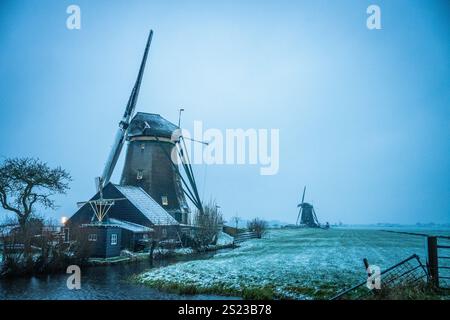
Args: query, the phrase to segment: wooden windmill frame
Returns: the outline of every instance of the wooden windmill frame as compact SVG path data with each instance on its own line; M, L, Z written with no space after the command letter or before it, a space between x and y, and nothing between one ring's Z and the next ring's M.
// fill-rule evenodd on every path
M106 217L111 208L115 203L117 201L126 200L126 198L122 198L108 199L103 198L103 191L102 189L103 185L100 180L102 179L97 177L96 183L99 194L99 198L97 199L77 203L79 207L81 207L88 203L93 211L94 213L92 220L96 217L98 223L103 223L104 218Z

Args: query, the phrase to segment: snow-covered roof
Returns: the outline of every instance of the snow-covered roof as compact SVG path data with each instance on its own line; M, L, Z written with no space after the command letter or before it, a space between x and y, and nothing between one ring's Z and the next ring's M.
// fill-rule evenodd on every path
M174 131L180 128L175 125L158 114L154 114L141 112L137 112L133 118L127 131L127 138L138 136L155 136L167 138L171 138Z
M142 188L134 186L127 186L115 185L116 188L138 209L155 225L176 225L179 223L164 209L149 195L145 192Z
M149 232L153 231L153 229L148 227L137 224L130 222L111 218L109 220L109 225L117 226L118 227L131 231L135 233L144 232Z

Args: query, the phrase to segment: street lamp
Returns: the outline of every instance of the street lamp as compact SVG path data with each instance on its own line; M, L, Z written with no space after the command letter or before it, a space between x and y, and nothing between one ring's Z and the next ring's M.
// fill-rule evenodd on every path
M184 108L180 108L179 111L179 115L178 126L180 129L181 121L181 114L184 110Z

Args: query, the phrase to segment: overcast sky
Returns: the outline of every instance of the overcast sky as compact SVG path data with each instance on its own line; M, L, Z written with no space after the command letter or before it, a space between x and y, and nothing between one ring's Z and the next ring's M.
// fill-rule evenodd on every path
M100 175L136 76L149 28L155 31L136 111L159 113L176 124L180 106L186 109L183 118L183 126L191 130L194 120L202 120L205 128L280 129L280 169L275 176L260 176L259 165L202 165L194 167L201 195L206 199L215 198L228 218L236 214L244 218L260 217L295 223L298 202L304 185L308 187L306 200L313 203L320 221L355 223L393 222L397 223L450 222L450 76L450 6L448 1L204 1L3 1L0 5L0 157L28 156L39 157L53 166L60 165L72 173L73 181L67 196L57 197L60 209L46 214L53 217L69 216L75 212L77 201L87 200L95 192L94 177ZM366 26L366 8L373 3L381 7L382 30L368 30ZM81 30L67 30L66 25L66 7L75 3L81 7ZM118 182L123 163L121 158L112 181Z

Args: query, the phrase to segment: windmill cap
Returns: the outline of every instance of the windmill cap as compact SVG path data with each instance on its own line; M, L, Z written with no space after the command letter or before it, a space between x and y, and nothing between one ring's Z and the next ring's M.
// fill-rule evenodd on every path
M127 134L128 138L142 136L154 136L166 138L171 138L174 131L178 130L179 127L162 117L161 115L157 114L138 112L133 118L130 123L129 129Z
M310 203L304 202L299 204L298 203L297 207L313 207Z

